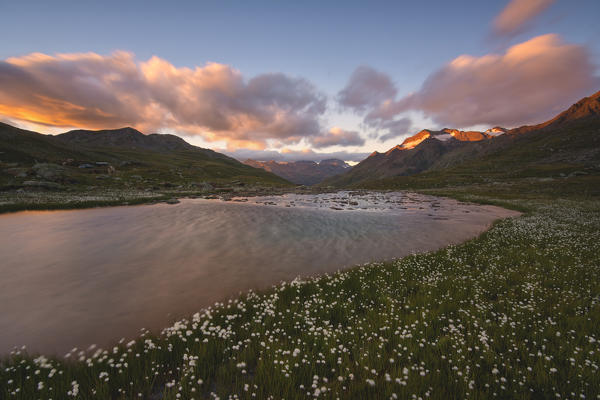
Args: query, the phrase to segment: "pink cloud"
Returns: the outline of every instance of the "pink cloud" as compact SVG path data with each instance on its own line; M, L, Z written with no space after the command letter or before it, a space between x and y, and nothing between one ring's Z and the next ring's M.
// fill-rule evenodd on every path
M365 141L356 131L347 131L337 127L333 127L330 131L325 134L319 136L315 136L310 140L314 147L319 148L334 146L360 146L364 145Z
M385 141L406 134L412 123L408 117L396 119L396 112L385 112L386 108L393 103L398 92L391 76L367 66L360 66L353 72L344 88L337 94L337 101L344 108L349 109L359 114L367 113L363 120L365 126L375 131L374 136L378 136L380 141ZM373 112L373 110L380 110L380 112Z
M326 99L309 81L276 73L260 75L248 80L238 71L228 65L209 63L202 67L188 68L176 67L157 56L139 63L131 53L119 51L107 56L87 53L48 55L37 53L0 61L0 114L8 118L46 126L104 128L132 125L144 131L154 131L166 128L190 135L197 134L210 141L225 141L230 148L243 147L264 148L268 141L285 144L298 143L302 138L318 135L322 132L319 120L326 108Z
M492 125L501 125L509 127L540 122L548 119L583 97L597 90L600 82L588 51L582 46L564 43L558 35L548 33L511 47L503 54L491 54L480 57L461 55L429 76L419 91L396 101L385 102L370 112L367 118L390 118L411 109L422 111L439 124L460 128L481 124Z
M366 108L376 106L388 99L395 97L397 92L394 84L390 76L367 66L360 66L354 71L345 87L338 93L338 101L341 106L345 107L357 112L364 111Z
M519 32L526 24L543 11L555 1L553 0L511 0L507 6L503 10L495 19L493 24L495 32L500 35L512 35Z

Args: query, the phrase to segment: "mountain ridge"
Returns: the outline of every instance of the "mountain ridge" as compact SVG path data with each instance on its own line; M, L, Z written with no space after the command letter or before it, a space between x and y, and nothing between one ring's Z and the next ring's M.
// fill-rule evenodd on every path
M0 185L19 186L24 180L38 179L35 169L35 165L45 165L44 169L51 169L56 172L53 179L62 184L88 184L118 187L122 184L140 188L142 183L155 186L160 184L177 186L188 185L199 181L260 183L280 185L290 185L284 179L261 169L251 167L221 153L191 145L181 138L174 135L154 134L147 135L130 127L107 130L75 130L56 135L46 135L22 129L0 122Z
M503 151L518 142L517 138L521 136L559 130L567 126L588 121L592 124L596 121L600 121L600 91L590 96L583 98L553 118L540 124L509 129L496 126L484 132L472 131L462 131L455 129L445 128L439 131L424 129L383 153L375 152L341 176L325 180L322 185L342 186L353 185L363 181L390 178L396 176L408 176L428 171L452 167L461 163L496 152Z
M251 159L247 159L244 163L251 166L264 169L277 175L293 183L310 186L321 182L325 179L345 172L350 166L342 160L336 159L329 159L323 160L318 163L314 161L302 160L293 162L277 161L273 160L265 161L259 161Z
M183 139L177 136L169 134L145 134L131 127L124 127L124 128L101 130L85 130L81 129L68 131L54 136L59 140L67 143L93 147L113 147L159 151L191 150L197 147L188 143Z

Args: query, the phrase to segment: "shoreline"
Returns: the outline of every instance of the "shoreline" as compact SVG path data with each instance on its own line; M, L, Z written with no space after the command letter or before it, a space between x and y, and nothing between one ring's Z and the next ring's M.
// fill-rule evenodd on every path
M71 193L57 192L32 192L22 193L5 196L0 191L0 215L23 211L45 211L79 209L90 209L104 207L167 203L173 199L196 198L212 198L229 199L233 197L252 197L268 195L282 195L288 193L298 193L309 194L330 192L335 190L328 190L288 188L270 189L260 188L248 190L225 188L223 190L203 191L141 192L121 191L104 192L75 192ZM16 201L19 197L27 199L27 201ZM38 202L40 198L45 200Z
M371 221L378 226L380 222L385 221L381 218L400 218L398 222L403 221L413 226L414 222L410 221L418 221L438 227L439 233L431 232L432 236L421 234L416 236L422 237L422 239L412 240L413 246L404 246L401 244L390 247L386 245L376 252L370 257L363 256L358 258L352 257L348 257L336 258L332 265L332 260L320 262L319 260L324 258L313 257L314 262L305 260L292 263L284 269L277 267L276 263L273 264L273 272L277 272L270 278L258 279L254 285L242 285L243 287L234 287L235 290L213 297L206 302L203 296L198 297L200 308L213 305L214 301L219 301L237 296L241 292L248 290L262 290L282 282L287 282L299 276L303 279L318 276L324 273L332 273L335 271L341 271L353 268L357 263L382 262L389 262L409 255L437 251L450 245L456 245L464 242L476 238L491 228L496 221L508 217L513 217L518 215L517 213L493 207L480 206L473 203L469 204L464 204L451 199L446 199L446 201L441 201L441 208L430 208L440 206L440 199L427 195L416 195L409 192L392 193L367 192L357 197L355 192L352 199L356 199L360 204L371 204L368 210L356 209L352 211L331 211L329 205L336 201L343 201L348 198L348 192L327 194L320 197L321 204L321 208L304 206L304 204L312 204L313 196L306 198L302 196L293 196L287 199L275 200L278 204L271 208L280 210L273 215L290 215L284 218L297 218L302 221L304 215L319 219L318 214L312 214L316 211L323 212L330 215L327 220L336 221L366 221ZM75 215L67 216L48 216L44 219L38 220L36 215L28 216L24 221L29 221L28 224L36 221L40 221L38 228L46 231L46 227L47 223L41 223L44 221L55 221L55 223L62 220L70 221L79 225L81 222L76 221L99 221L107 217L112 221L114 215L119 221L127 215L133 218L137 218L143 215L156 215L161 222L163 217L157 215L171 215L171 209L167 206L163 205L158 208L150 208L146 210L129 211L124 207L116 211L96 209L98 211L87 215L79 216ZM137 328L133 330L126 323L123 329L110 339L105 341L100 339L98 335L91 337L89 341L82 341L83 335L73 342L79 347L85 347L89 344L94 343L103 345L107 345L122 336L130 337L133 332L137 332ZM246 202L233 202L229 205L221 200L211 199L205 203L215 205L222 204L216 209L221 209L233 211L229 206L233 206L246 207L244 206L263 208L262 213L269 213L265 215L270 215L270 206L263 205L263 198L258 205L252 201ZM150 328L154 332L161 329L171 321L167 320L164 324L156 324L156 318L148 319L143 317L139 320L138 327ZM186 210L195 215L195 208L206 202L202 201L195 202L192 198L186 205L184 200L183 208L179 208L175 215L179 215ZM204 257L208 257L205 262L198 265L198 271L204 271L207 273L214 270L211 266L214 260L210 253L203 253ZM183 307L184 313L178 312L178 308L173 308L172 306L165 310L170 314L183 317L190 311L190 307ZM254 270L255 258L251 257L242 269L247 270ZM149 274L153 275L156 269L151 260L146 264L140 260L145 266ZM296 200L299 206L289 209L290 211L295 210L292 214L289 214L288 208L283 205L287 203L291 200ZM126 258L122 258L119 255L116 259L123 260L122 270L128 270L130 264ZM65 281L66 285L74 285L79 279L79 274ZM411 228L396 230L392 231L400 237L404 237L405 231L408 232ZM227 275L220 279L226 279L221 283L227 287L231 284L230 279ZM29 346L35 342L30 339L21 343L14 343L14 345L20 345L25 343ZM373 229L368 227L368 224L359 230L369 232ZM77 271L76 266L66 267L70 264L65 264L65 268L69 270ZM91 307L90 311L95 315L101 311ZM137 298L144 298L146 291L142 290ZM61 226L60 231L62 236L66 233L65 227ZM463 221L467 224L463 229L460 222L456 222L455 217L459 221ZM103 273L110 274L113 269L103 269ZM402 210L403 206L412 207L412 211ZM44 341L41 348L39 346L37 349L42 349L42 353L48 353L44 349ZM81 250L87 252L95 252L94 247L88 248L90 250ZM90 261L88 268L94 268L94 261ZM109 284L103 278L98 284ZM425 208L416 209L415 205L423 205ZM458 229L457 234L450 234L454 229ZM52 335L63 335L58 330ZM395 209L382 208L382 210L376 207L388 207L390 206ZM83 288L90 286L82 282L83 286L77 285ZM25 302L24 304L30 304L34 307L36 303ZM88 323L82 321L83 326L89 327ZM58 354L66 352L66 347L65 350L59 350ZM122 312L126 312L130 308L125 307ZM173 286L183 288L186 287L186 285ZM61 298L70 298L73 296L61 296ZM442 221L436 221L438 216L441 217ZM408 213L407 218L403 217L404 213ZM304 203L300 202L299 198L303 198ZM136 229L143 229L136 224ZM11 262L10 257L6 262L10 264ZM264 255L258 259L262 259L266 260ZM394 203L400 199L402 203ZM105 246L107 242L103 242L101 246ZM49 330L52 324L46 326ZM199 287L201 290L203 286L201 283ZM55 286L48 286L48 290ZM123 225L124 230L128 224ZM388 204L390 199L393 204ZM471 214L463 214L463 211ZM103 229L99 225L97 229ZM384 226L379 229L387 229ZM272 270L269 266L266 270ZM120 326L117 320L116 326ZM70 315L68 314L62 313L61 315ZM103 233L99 236L106 236ZM393 252L396 255L390 256ZM158 286L163 287L164 283ZM237 208L241 212L246 212ZM10 340L6 342L12 344ZM52 277L51 282L55 281ZM35 345L32 349L36 350ZM49 298L48 301L54 301ZM112 236L109 232L108 236ZM150 251L149 247L146 251ZM249 215L254 215L253 212ZM341 243L344 243L343 238ZM198 310L191 308L194 311ZM60 321L60 314L58 317Z
M592 297L600 288L597 281L598 226L600 222L598 203L572 200L521 202L514 199L511 203L528 210L519 217L498 220L476 238L432 252L409 256L389 262L363 264L340 272L280 284L262 291L250 291L234 300L223 302L176 322L156 336L146 332L134 341L117 344L113 350L87 352L82 363L77 352L67 360L37 358L38 362L21 352L0 363L0 393L10 394L7 379L13 380L12 385L24 388L20 398L42 395L34 387L37 377L31 381L14 379L27 375L24 368L39 369L41 363L64 373L55 381L41 376L46 391L49 387L64 394L74 380L85 397L93 389L98 397L115 397L119 393L141 393L141 399L174 399L179 392L184 397L237 394L242 398L265 398L271 395L293 399L305 397L314 375L319 376L319 387L326 396L377 398L395 393L401 398L429 394L431 398L464 397L490 397L494 391L507 398L519 394L523 383L532 396L545 397L580 393L591 399L600 392L595 369L581 374L585 357L598 363L595 327L600 320L600 310ZM549 362L519 355L538 352L533 340L544 339L544 354L552 355ZM576 304L587 305L584 314L571 314ZM115 368L119 359L129 364L121 373ZM144 379L150 370L160 372L151 382ZM523 313L519 304L528 304L533 310ZM527 288L536 292L534 298L527 294ZM284 361L280 368L273 361ZM136 362L136 353L144 356ZM106 379L97 379L106 371Z

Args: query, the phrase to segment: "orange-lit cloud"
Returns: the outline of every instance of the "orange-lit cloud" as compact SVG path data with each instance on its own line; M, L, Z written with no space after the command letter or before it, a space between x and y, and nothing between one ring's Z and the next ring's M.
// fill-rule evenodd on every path
M512 35L522 30L525 25L554 2L554 0L511 0L507 6L503 10L495 19L493 24L495 33L502 35Z
M511 47L503 54L491 54L480 57L465 55L458 57L428 77L419 91L396 101L387 101L371 111L366 119L387 120L408 110L420 110L439 124L460 128L481 124L492 125L501 125L509 127L540 122L548 119L583 97L598 90L600 82L588 51L582 46L564 43L558 35L548 33Z
M307 80L276 73L260 75L246 81L239 71L227 65L212 63L196 68L175 67L167 61L157 57L141 62L137 61L132 53L118 51L108 56L86 53L49 55L37 53L0 61L0 116L29 123L51 126L100 129L130 125L147 132L169 129L190 135L200 135L210 141L225 141L229 147L264 148L268 142L289 144L321 134L320 119L326 108L326 98Z

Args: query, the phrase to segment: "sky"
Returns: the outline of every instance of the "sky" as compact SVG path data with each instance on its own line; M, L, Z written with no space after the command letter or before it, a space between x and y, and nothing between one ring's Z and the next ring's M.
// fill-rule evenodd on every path
M507 128L545 121L581 98L600 90L600 0L531 0L394 2L316 1L172 1L0 1L0 38L0 121L51 135L74 128L107 129L132 126L146 133L174 133L197 145L221 151L240 159L285 160L339 158L356 163L373 151L385 151L423 128L485 129L499 125Z

